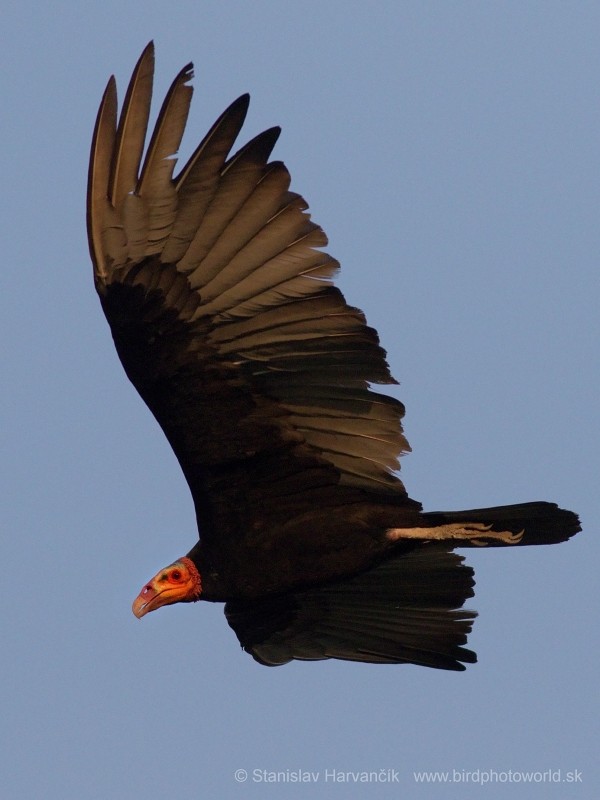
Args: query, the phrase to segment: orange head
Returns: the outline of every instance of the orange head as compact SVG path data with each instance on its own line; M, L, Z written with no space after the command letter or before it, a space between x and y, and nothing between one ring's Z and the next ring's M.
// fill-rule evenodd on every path
M158 572L152 580L144 586L134 602L132 608L134 615L139 618L143 617L145 614L162 606L179 602L191 602L199 599L202 591L201 577L193 561L187 557L182 558Z

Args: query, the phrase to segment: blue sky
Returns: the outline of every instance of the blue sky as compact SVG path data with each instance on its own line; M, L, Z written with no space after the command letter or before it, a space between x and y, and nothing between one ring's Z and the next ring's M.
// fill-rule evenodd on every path
M600 68L600 8L596 3L330 2L60 2L45 6L25 0L3 10L2 85L3 268L0 272L3 346L1 524L3 579L1 671L1 795L13 798L129 798L166 796L239 798L376 797L597 797L598 534L598 316ZM561 547L467 552L476 571L478 619L470 640L480 661L463 673L325 662L266 669L242 652L218 605L181 605L135 621L129 606L146 578L191 547L196 535L191 498L167 442L121 370L92 285L85 230L84 201L89 145L96 109L109 74L116 73L122 98L132 66L150 38L157 43L157 96L189 59L196 63L195 96L182 153L185 158L226 104L246 90L253 96L243 140L276 123L284 129L274 154L286 162L343 267L339 285L379 331L407 410L406 431L414 452L403 460L402 475L410 494L431 510L546 499L580 512L585 532ZM418 785L412 773L425 770L580 771L582 780L571 783ZM398 779L366 785L325 781L325 772L397 771ZM253 770L320 772L314 785L259 783ZM248 770L246 782L235 782L236 769Z

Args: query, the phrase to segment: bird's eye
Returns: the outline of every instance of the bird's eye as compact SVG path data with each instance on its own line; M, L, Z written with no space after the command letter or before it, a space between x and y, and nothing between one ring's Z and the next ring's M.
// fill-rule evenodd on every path
M176 569L171 572L171 578L176 581L177 581L181 580L182 576L182 574L180 570Z

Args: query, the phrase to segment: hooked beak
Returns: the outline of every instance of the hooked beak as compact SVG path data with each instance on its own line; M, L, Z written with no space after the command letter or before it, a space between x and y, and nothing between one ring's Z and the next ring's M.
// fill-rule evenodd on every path
M132 609L135 616L139 619L149 612L166 605L181 602L189 602L199 599L201 592L201 578L195 565L189 558L185 557L162 570L148 583L143 587L133 604Z
M155 587L155 578L150 583L146 584L134 601L132 606L132 610L135 616L140 619L146 614L164 605L169 602L167 598L161 600L163 593ZM175 600L170 602L176 602Z

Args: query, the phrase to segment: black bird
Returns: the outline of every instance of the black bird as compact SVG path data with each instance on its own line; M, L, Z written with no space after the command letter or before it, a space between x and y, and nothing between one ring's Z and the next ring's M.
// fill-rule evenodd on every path
M411 663L460 671L476 655L464 647L475 614L460 608L472 593L473 573L452 550L455 546L549 544L564 541L580 530L577 516L548 502L536 502L466 511L424 512L420 503L410 498L396 474L399 456L410 449L400 426L405 409L398 400L373 391L369 384L394 384L377 335L360 310L348 305L332 280L340 265L321 249L328 241L322 229L309 219L305 199L290 190L290 176L282 161L268 161L280 128L270 128L230 155L248 109L249 95L241 96L219 117L176 178L173 174L191 99L192 64L183 68L170 87L143 159L152 90L154 50L151 42L137 62L118 121L115 77L110 78L97 116L89 169L87 223L96 287L123 367L170 442L189 485L195 505L200 539L186 555L158 573L142 590L132 607L137 617L166 604L204 600L225 602L225 614L244 648L263 664L330 658L383 663Z

